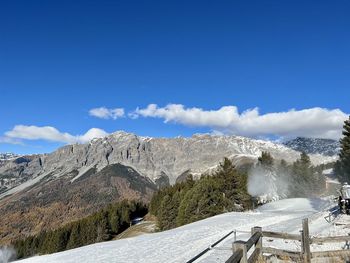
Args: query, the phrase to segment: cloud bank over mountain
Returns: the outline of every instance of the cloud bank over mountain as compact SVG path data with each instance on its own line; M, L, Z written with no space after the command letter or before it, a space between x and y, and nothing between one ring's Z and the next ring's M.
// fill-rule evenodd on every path
M145 108L137 108L132 114L133 118L143 117L148 118L158 118L163 119L165 123L171 122L193 127L208 127L215 131L227 134L234 134L252 137L270 136L286 138L301 136L306 137L314 137L336 139L340 139L343 122L350 116L339 109L327 109L318 107L307 109L298 110L292 109L288 111L259 114L259 108L249 109L240 113L236 106L224 106L217 110L205 110L201 108L187 108L183 105L179 104L169 104L164 107L160 107L155 104L150 104Z
M4 139L5 138L16 140L42 140L72 144L75 143L85 143L95 138L100 138L109 134L101 129L96 128L92 128L88 130L85 134L79 135L72 135L66 132L61 132L57 129L53 127L49 126L44 126L40 127L32 125L33 126L20 125L16 125L13 129L5 133Z
M261 114L258 108L250 109L240 112L237 106L224 106L218 109L210 110L195 107L189 108L181 104L169 104L161 108L156 104L150 104L144 108L139 108L126 114L124 108L117 108L109 109L105 107L94 108L89 111L89 115L95 117L103 119L111 119L115 120L127 117L132 121L136 121L140 118L155 118L163 120L165 124L170 123L178 124L193 128L199 127L208 129L215 134L239 135L256 138L274 138L285 139L299 137L338 139L341 137L343 122L348 118L349 114L345 113L339 109L329 109L317 107L313 108L297 110L293 109L281 112L273 112ZM0 137L0 143L21 144L23 140L42 140L69 144L76 143L85 143L95 138L100 138L109 134L104 130L99 128L91 128L83 134L74 135L67 132L63 132L52 126L19 125L15 125L12 130L7 131L4 135Z

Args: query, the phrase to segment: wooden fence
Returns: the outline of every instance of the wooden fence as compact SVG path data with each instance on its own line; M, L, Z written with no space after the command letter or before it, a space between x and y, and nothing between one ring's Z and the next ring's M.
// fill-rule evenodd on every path
M289 258L295 262L299 262L310 263L312 258L327 257L339 257L343 258L350 257L350 245L349 247L350 236L317 237L310 237L309 232L308 219L303 219L302 224L302 229L299 234L292 234L277 232L263 231L261 227L256 227L252 228L252 234L248 241L235 241L232 248L233 252L232 256L225 263L251 263L258 262L258 259L263 259L264 254L274 255L283 258ZM300 241L301 245L301 251L296 251L286 250L263 246L263 237L292 240ZM310 248L310 244L337 243L340 242L346 242L348 249L342 250L311 252ZM248 252L253 249L252 253Z

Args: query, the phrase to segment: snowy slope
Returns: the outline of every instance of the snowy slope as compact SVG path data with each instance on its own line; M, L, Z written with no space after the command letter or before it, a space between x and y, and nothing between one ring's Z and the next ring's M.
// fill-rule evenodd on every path
M283 143L286 146L292 149L300 152L304 152L308 154L321 154L325 156L337 156L339 152L340 148L340 144L339 141L335 140L318 138L310 138L298 137L294 139Z
M19 155L12 153L0 153L0 161L4 161L14 159L20 156L21 155Z
M327 210L335 204L326 199L309 199L297 198L295 199L288 199L268 204L255 211L240 213L235 212L223 214L168 231L140 236L126 239L95 244L55 254L35 257L20 261L21 263L71 262L97 263L102 262L185 262L234 229L249 232L252 226L260 226L267 230L280 231L294 233L298 233L301 227L301 222L302 218L309 217L310 221L310 231L312 235L318 235L322 232L323 235L346 232L346 230L333 226L325 221L323 217L328 214ZM233 235L231 235L212 250L200 258L197 262L223 262L230 256L233 239ZM281 240L277 245L291 249L297 249L297 244L293 242L287 243ZM244 233L238 232L237 239L245 240L249 237L249 233Z

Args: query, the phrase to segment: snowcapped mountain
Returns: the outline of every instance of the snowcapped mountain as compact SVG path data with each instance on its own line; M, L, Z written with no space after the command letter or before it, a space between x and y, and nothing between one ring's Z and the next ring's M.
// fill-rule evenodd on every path
M340 145L338 141L329 139L313 138L296 137L298 138L291 140L284 143L284 145L294 150L307 153L308 154L321 154L327 156L337 156L340 148Z
M12 153L0 153L0 161L10 160L16 158L20 156L21 155L19 155Z
M223 136L197 135L187 138L157 138L143 137L124 132L117 132L100 139L96 139L86 144L67 145L49 154L23 156L0 163L0 204L2 241L21 235L34 232L40 222L42 229L49 229L53 227L85 216L112 202L124 199L140 199L148 202L158 186L173 184L184 174L189 173L196 175L215 169L224 157L229 157L237 165L256 162L262 151L268 151L276 159L284 159L290 163L300 157L300 153L285 146L268 141L256 140L238 136ZM314 164L330 162L335 160L335 156L326 156L313 153L310 157ZM16 220L16 228L12 225Z
M10 177L17 178L22 177L22 181L27 180L26 185L13 188L6 192L0 194L0 198L17 192L35 183L39 180L64 177L68 174L71 183L88 173L101 171L105 167L112 164L120 164L131 167L141 175L148 178L156 184L174 184L179 176L185 172L190 171L195 174L199 174L214 168L225 157L230 157L236 165L244 163L255 161L262 151L268 151L276 159L284 159L290 163L299 157L300 153L285 146L268 141L256 140L238 136L225 136L195 135L189 138L157 138L143 137L124 132L117 132L100 139L95 139L89 143L69 145L63 147L50 154L21 157L20 159L0 165L0 174L6 174ZM319 154L311 154L311 160L315 164L333 161L335 157Z

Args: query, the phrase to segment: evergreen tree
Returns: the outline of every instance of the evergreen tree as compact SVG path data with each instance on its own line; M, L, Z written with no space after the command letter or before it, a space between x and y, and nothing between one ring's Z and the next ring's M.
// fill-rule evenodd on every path
M71 230L71 232L70 237L67 244L67 249L70 249L78 247L82 245L81 242L81 234L80 232L81 228L80 223L75 223L77 224L74 224Z
M209 217L218 214L229 211L235 211L250 207L251 198L247 191L246 185L247 175L237 171L232 163L229 159L225 158L223 162L220 165L218 171L211 176L203 176L196 182L192 188L188 190L182 199L179 207L177 219L177 225L182 225Z
M166 195L163 199L161 203L160 208L158 215L158 226L161 230L165 230L170 229L176 227L176 218L178 214L178 211L180 203L180 193L181 192L177 191L172 195Z
M312 165L310 158L305 152L301 152L300 159L294 162L291 170L292 176L292 182L290 191L291 191L292 196L300 196L304 197L307 196L314 195L318 192L322 191L322 185L318 185L323 175L318 173L316 173L315 169Z
M182 201L179 210L177 221L178 225L182 225L203 219L224 212L224 208L223 193L219 189L217 181L213 177L209 176L204 176L199 180L191 190L186 193L185 197Z
M272 167L274 163L274 162L273 158L269 152L267 152L263 151L261 155L258 159L259 165L267 167Z
M111 213L109 213L109 221L111 225L111 231L114 233L118 233L120 228L120 224L121 218L119 211L119 209L110 209L111 211Z
M223 194L225 201L228 206L224 208L228 211L234 211L237 204L242 204L244 208L250 208L250 202L251 198L247 191L247 174L237 171L233 163L228 158L224 158L224 161L220 164L219 169L213 176L217 182L220 190Z
M289 173L290 167L289 167L287 162L283 159L278 163L280 164L277 164L276 171L279 176L288 175Z
M221 183L217 181L215 177L209 176L203 180L199 183L196 189L193 201L197 203L195 214L190 218L190 222L196 221L222 213L227 211L228 208L231 212L233 210L233 206L234 202L227 202L231 199L226 198L224 189L220 188ZM230 206L230 208L227 207Z
M111 238L111 230L110 223L108 219L108 211L103 211L98 214L96 222L97 226L97 235L96 242L100 242L108 240Z
M340 141L340 143L341 149L339 155L339 160L336 162L335 167L335 174L339 177L341 181L346 182L344 181L350 182L350 116L349 119L344 122L342 135L343 133L343 137Z

